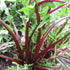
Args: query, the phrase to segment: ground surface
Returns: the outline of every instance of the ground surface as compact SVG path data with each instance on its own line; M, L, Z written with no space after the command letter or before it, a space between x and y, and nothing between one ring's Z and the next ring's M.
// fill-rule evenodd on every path
M12 63L10 60L8 62L6 59L0 58L0 70L9 70L6 68L13 66L15 65L13 64Z
M15 66L15 64L12 64L12 61L5 59L0 57L0 70L8 70L8 67ZM10 48L9 51L11 52L0 53L2 54L9 57L13 58L13 54L14 55L18 56L18 54L17 50L13 50L16 48ZM70 69L70 67L66 65L66 68ZM59 66L57 64L56 62L56 66ZM60 67L60 65L62 64L58 63ZM53 70L52 68L51 70ZM59 68L58 70L60 70ZM66 63L65 62L65 64L66 64ZM20 70L21 70L21 69L20 68ZM39 69L38 68L38 70L39 70ZM49 70L49 69L48 68L48 70Z
M8 70L8 67L15 66L15 64L12 64L12 61L5 59L0 57L0 70ZM11 47L9 50L11 52L5 52L0 54L3 55L13 58L13 55L18 53L15 51L17 50L13 50Z

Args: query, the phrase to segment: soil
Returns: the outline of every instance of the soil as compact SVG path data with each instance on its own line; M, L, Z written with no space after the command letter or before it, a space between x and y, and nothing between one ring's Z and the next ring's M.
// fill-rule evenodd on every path
M0 57L0 70L8 70L8 67L11 67L11 66L16 66L15 64L12 64L12 61L11 60L8 60ZM17 57L18 53L17 50L14 50L15 48L8 48L8 51L5 52L1 52L1 55L4 55L13 58L15 54ZM8 52L9 51L9 52Z
M12 61L5 59L0 57L0 70L8 70L8 67L15 66L15 64L12 64ZM5 52L4 55L9 57L13 57L13 55L9 52Z
M0 57L0 70L8 70L8 67L11 67L11 66L16 66L15 64L12 64L12 61ZM17 50L14 50L15 48L9 48L9 52L8 51L4 53L0 53L6 56L13 58L14 57L14 55L18 55L18 51ZM69 66L66 66L66 68L70 69L70 67ZM58 64L56 63L56 64ZM60 63L59 64L60 65ZM40 70L38 69L38 70ZM58 66L58 65L57 66ZM21 70L21 69L20 69ZM48 70L49 70L49 69Z
M14 63L13 65L11 61L7 61L4 59L0 58L0 70L8 70L8 67L14 66Z

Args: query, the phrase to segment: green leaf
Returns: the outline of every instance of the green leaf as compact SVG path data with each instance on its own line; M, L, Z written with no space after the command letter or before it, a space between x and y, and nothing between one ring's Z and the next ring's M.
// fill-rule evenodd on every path
M64 44L64 43L67 39L63 42L63 44L58 48L61 49L65 46L67 47L68 43L70 42L68 40L68 42Z
M49 14L41 19L43 19L42 23L41 21L39 25L37 28L37 29L40 28L45 24L47 24L47 19L51 16Z
M4 20L10 22L11 22L11 21L13 17L12 15L8 15L6 19Z
M22 30L22 31L26 32L26 22Z
M34 12L34 6L30 6L23 8L17 11L21 12L25 12L23 13L29 17L32 17L32 15Z
M55 8L55 6L54 2L47 2L43 4L43 6L47 6L51 8Z
M66 1L70 1L70 0L63 0Z

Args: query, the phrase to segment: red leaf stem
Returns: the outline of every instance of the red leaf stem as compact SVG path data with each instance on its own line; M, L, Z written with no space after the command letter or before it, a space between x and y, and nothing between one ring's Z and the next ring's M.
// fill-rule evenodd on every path
M70 60L69 62L67 59L65 61L70 64Z
M38 3L38 5L40 5L46 2L60 2L65 3L65 1L59 0L44 0Z
M70 58L69 58L65 56L57 56L55 57L51 57L47 59L50 60L56 58L62 58L69 59L70 61Z
M67 41L68 43L69 38L64 42L64 45Z
M51 8L49 8L47 13L48 15L51 10Z
M25 20L23 18L23 22L25 26Z
M42 29L45 29L45 23L42 27Z
M19 43L20 45L21 43L18 32L16 26L13 24L12 24L14 28L16 35L17 39Z
M40 41L41 35L41 28L38 29L39 32L38 33L37 44L38 45Z
M60 46L64 43L62 42L66 40L66 38L64 38L59 45Z
M21 64L21 62L15 59L5 56L0 55L0 57L7 59L8 59L15 62L19 64Z
M41 59L43 55L52 47L61 41L66 37L69 35L70 35L70 33L69 33L66 35L65 36L54 43L41 52L42 53L37 54L33 60L34 60L36 63L37 59L41 57Z
M31 0L29 0L28 6L29 4L30 6Z
M37 25L30 36L29 40L29 44L30 42L32 37L35 31L40 23L40 16L38 11L37 4L35 4L35 11L37 18L37 22L38 24Z
M10 1L7 5L8 8L10 5Z
M60 2L64 3L64 4L56 8L51 11L50 11L46 14L50 14L60 8L64 6L69 3L70 3L70 2L67 2L59 0L44 0L46 1L42 1L37 4L39 5L46 2Z
M1 17L3 17L5 13L5 9L1 14Z
M38 23L37 25L33 31L29 38L29 44L34 33L38 26Z
M30 38L29 43L31 39L31 38L33 35L38 26L40 22L40 16L38 12L37 4L36 3L35 5L35 11L37 16L37 20L38 24L35 28L30 36L29 40ZM45 1L42 1L38 3L38 5L39 5L46 2L55 2L53 1L58 2L66 3L62 5L63 6L57 7L57 8L53 10L48 12L48 14L52 13L52 11L54 11L67 4L67 3L64 2L66 1L57 0L59 1L53 0L49 0Z
M33 43L32 41L31 46L31 55L32 53L32 49L34 44Z
M40 47L41 47L43 42L45 38L53 27L57 24L63 20L67 18L70 18L70 16L68 16L63 18L62 18L54 23L45 33L40 41L39 46L38 44L37 49L35 53L34 57L39 53Z
M39 28L38 31L39 31L37 39L37 45L35 51L36 52L37 51L37 47L39 44L41 36L41 28Z
M70 3L70 2L67 2L54 9L47 14L50 14L60 8Z
M26 55L26 60L28 64L29 62L30 57L29 48L28 38L29 26L30 21L29 19L26 25L26 33L25 37L26 35L25 40L25 45L26 51L25 49Z
M58 51L56 54L57 55L63 51L64 51L70 48L70 47L67 47L63 49Z
M1 47L12 44L14 43L12 40L11 42L7 42L0 45L0 47Z
M8 30L12 37L14 41L19 52L20 60L21 58L23 63L24 63L23 52L21 49L17 39L13 33L1 19L0 22L0 23Z
M63 70L70 70L68 68L57 66L56 66L51 67L55 69L59 69L59 68Z
M49 67L34 67L32 70L36 69L37 70L48 70Z
M38 11L37 4L35 4L35 10L37 18L37 23L40 24L40 16Z
M37 0L33 0L35 1Z
M66 40L66 36L63 41L61 41L61 43L59 44L60 47L63 44L63 41L65 41L64 44L69 40L69 38ZM66 40L66 41L65 40Z

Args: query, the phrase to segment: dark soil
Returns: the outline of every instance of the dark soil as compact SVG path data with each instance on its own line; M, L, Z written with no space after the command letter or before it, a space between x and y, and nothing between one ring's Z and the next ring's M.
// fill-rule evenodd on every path
M8 67L15 66L17 65L11 63L13 62L11 61L0 57L0 70L8 70ZM9 52L0 53L3 55L13 58L15 54L17 57L18 55L18 51L13 49L16 49L14 48L9 48ZM70 67L66 65L66 68L70 69ZM62 60L63 62L61 63L66 64L65 61ZM55 63L60 65L60 63L58 62ZM59 60L61 61L61 59ZM56 66L58 66L57 64ZM34 70L34 69L33 68L33 70ZM39 69L38 68L38 70L39 70ZM48 68L48 70L49 70L49 69ZM51 69L50 68L50 70L51 70ZM59 69L58 68L58 70L59 70Z
M5 59L0 57L0 70L8 70L8 67L15 66L16 66L14 63L13 65L11 60L9 60ZM0 54L3 55L13 58L15 56L12 54L16 54L17 52L12 50L11 48L10 51L11 52L5 52Z
M14 66L16 65L12 64L13 63L9 60L10 61L6 61L6 59L0 58L0 70L8 70L8 67Z

